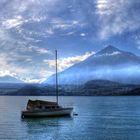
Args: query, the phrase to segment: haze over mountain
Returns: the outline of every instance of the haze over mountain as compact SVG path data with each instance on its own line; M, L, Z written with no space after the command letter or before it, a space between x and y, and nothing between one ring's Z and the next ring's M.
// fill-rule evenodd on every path
M0 76L0 83L22 83L24 82L14 77L7 75L5 76Z
M140 57L132 53L123 51L116 48L110 45L109 46L96 53L96 54L91 56L85 60L81 62L76 64L69 68L59 73L59 84L82 84L89 80L98 79L102 79L120 82L125 83L131 83L136 84L140 83ZM55 75L53 75L46 80L45 83L53 84L55 81Z

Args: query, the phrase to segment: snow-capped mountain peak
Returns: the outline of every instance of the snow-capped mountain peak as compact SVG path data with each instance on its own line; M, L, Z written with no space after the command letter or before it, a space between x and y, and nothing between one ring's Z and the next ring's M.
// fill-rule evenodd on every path
M98 79L102 79L120 82L133 83L140 83L139 77L140 75L140 70L139 72L140 66L140 57L132 53L123 51L116 48L112 46L108 46L95 54L91 56L85 60L79 63L78 63L67 69L62 72L59 73L59 83L62 84L74 84L72 83L79 84L84 83L89 80ZM55 75L54 75L50 77L44 82L48 83L52 83L55 77Z
M96 56L110 56L120 54L122 53L122 51L110 45L109 46L103 49L96 54Z

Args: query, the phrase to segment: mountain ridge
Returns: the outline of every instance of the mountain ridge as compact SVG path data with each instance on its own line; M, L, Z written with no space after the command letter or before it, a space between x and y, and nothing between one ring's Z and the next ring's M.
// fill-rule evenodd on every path
M85 60L72 66L65 70L59 73L58 74L59 83L61 84L65 83L69 84L73 83L77 84L81 84L92 79L102 79L114 81L124 83L140 83L140 81L138 77L140 77L140 70L139 72L140 64L140 57L130 52L127 52L120 50L117 48L110 45L109 46L101 50L95 54L91 56ZM51 82L55 80L55 74L50 77L43 83L46 83L53 84L53 82Z
M140 85L126 84L116 82L107 80L103 80L101 79L99 80L94 80L88 81L85 83L81 85L59 85L59 95L62 96L121 96L127 95L129 96L140 95ZM11 95L16 96L14 95L21 96L56 96L56 93L55 86L51 85L44 86L36 84L27 84L19 88L15 88L14 90L12 89L8 91L6 90L4 94L2 93L0 93L0 95ZM0 89L3 90L4 92L4 89Z

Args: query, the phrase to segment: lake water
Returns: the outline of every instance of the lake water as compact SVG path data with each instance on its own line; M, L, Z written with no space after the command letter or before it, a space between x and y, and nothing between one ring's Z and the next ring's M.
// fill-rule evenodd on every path
M20 115L20 111L24 109L29 98L32 99L55 100L55 97L28 97L0 96L0 140L10 139L17 140L140 140L140 97L81 97L60 97L60 102L64 104L68 103L69 104L73 104L74 110L78 115L71 118L70 117L58 118L52 118L46 119L48 118L36 119L21 119Z

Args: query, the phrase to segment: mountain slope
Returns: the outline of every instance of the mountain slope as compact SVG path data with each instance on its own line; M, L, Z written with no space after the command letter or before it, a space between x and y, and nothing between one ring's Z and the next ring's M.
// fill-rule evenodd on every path
M139 85L128 84L124 84L120 83L107 80L92 80L87 82L86 82L83 87L81 91L79 92L83 94L82 95L102 96L106 96L110 95L108 96L112 95L110 96L126 95L139 95L140 93L139 94L135 92L129 92L134 90L140 87L139 86Z
M0 83L22 83L24 82L14 77L7 75L5 76L0 76Z
M95 54L91 56L85 60L59 73L59 83L62 84L82 84L86 82L87 81L97 79L102 79L120 82L125 83L140 83L140 57L133 54L132 53L123 51L116 48L112 46L108 46ZM52 84L55 78L55 75L53 75L44 82Z

